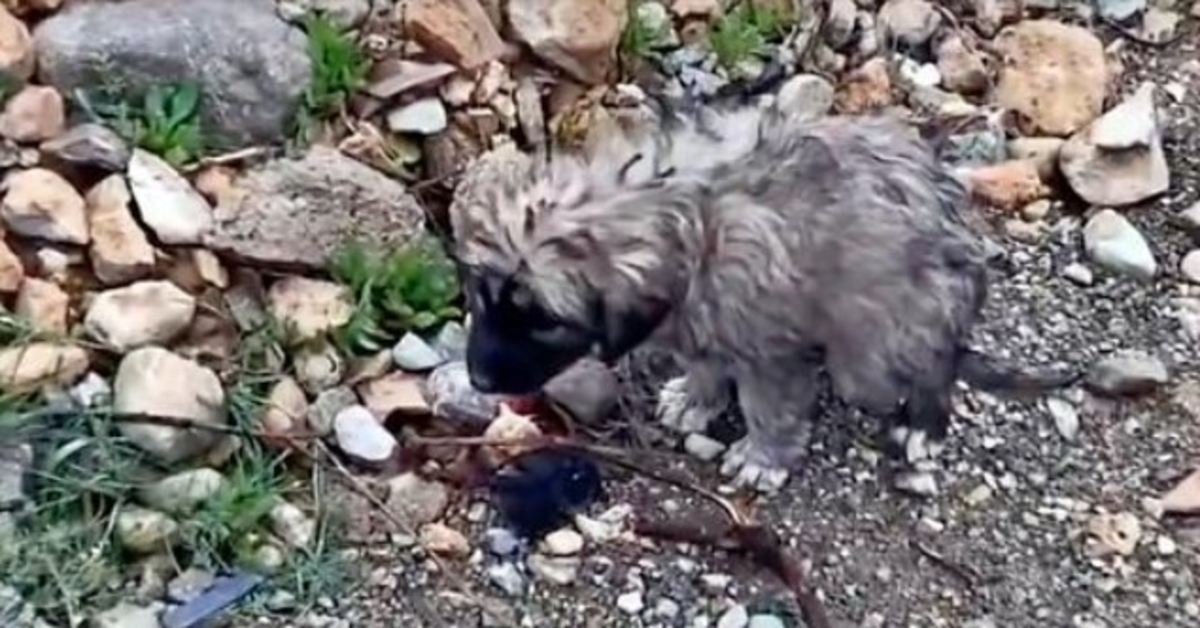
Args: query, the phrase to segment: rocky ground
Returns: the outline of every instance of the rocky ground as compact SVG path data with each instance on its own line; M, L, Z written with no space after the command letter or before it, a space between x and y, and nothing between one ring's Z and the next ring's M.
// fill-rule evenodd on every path
M963 389L955 429L940 464L893 476L872 444L876 422L830 400L811 458L781 494L756 501L755 515L781 537L837 626L1191 626L1200 622L1200 528L1185 516L1200 513L1200 383L1193 346L1200 337L1200 122L1200 11L1183 0L1037 0L887 1L534 0L6 0L0 7L0 166L5 170L0 225L0 626L393 626L800 626L794 599L774 575L737 554L633 535L631 519L718 520L711 503L638 474L607 469L607 494L569 525L529 548L516 539L482 493L461 485L465 447L419 443L447 432L523 437L554 428L544 407L511 407L469 391L461 361L465 335L452 268L430 234L444 234L446 201L473 158L502 143L582 145L645 115L648 93L682 101L773 98L810 116L883 112L905 117L934 140L980 201L980 225L1005 253L977 344L988 352L1031 364L1061 363L1089 370L1085 384L1042 400L1010 401ZM668 370L653 356L636 356L616 374L585 363L548 386L545 394L605 443L639 450L636 459L728 494L715 462L737 422L680 439L652 422L654 390ZM493 465L514 452L485 445L482 458Z

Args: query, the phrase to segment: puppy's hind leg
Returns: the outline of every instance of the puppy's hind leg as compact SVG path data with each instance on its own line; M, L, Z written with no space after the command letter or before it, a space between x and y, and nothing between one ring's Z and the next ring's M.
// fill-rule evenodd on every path
M731 399L732 380L727 377L719 365L704 360L687 364L685 375L668 380L660 389L656 415L664 426L683 433L702 432L714 420L728 409Z
M817 363L789 364L784 367L775 363L753 371L736 380L740 406L746 422L747 436L731 445L722 463L721 474L733 477L734 486L753 488L765 493L776 493L787 481L793 468L806 453L811 440L815 407L818 394L820 369Z

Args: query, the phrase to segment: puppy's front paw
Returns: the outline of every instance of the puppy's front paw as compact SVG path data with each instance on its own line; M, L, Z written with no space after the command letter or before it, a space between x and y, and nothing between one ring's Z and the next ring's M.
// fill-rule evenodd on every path
M702 401L695 398L690 391L688 379L684 376L675 378L665 383L660 390L656 413L658 420L669 429L684 433L703 432L712 421L719 417L725 408L716 404Z
M929 437L925 430L912 428L902 425L891 427L888 434L887 452L890 457L900 460L910 465L937 460L944 448L944 444Z
M721 474L732 478L732 485L741 488L748 488L769 494L778 492L787 482L790 476L790 471L777 463L769 452L746 437L732 444L726 453L720 469Z

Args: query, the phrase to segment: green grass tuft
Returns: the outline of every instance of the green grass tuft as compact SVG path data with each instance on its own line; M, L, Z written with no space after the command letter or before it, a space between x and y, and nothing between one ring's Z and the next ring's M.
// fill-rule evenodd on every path
M770 44L778 41L785 36L790 25L786 17L778 11L770 8L758 8L746 2L741 2L715 24L709 34L709 43L720 65L728 70L733 70L740 64L754 57L761 57L768 54Z
M312 66L311 84L305 92L303 102L297 113L294 134L296 142L307 142L320 121L340 111L351 96L365 85L370 65L369 60L347 33L329 19L317 13L309 13L305 18L303 26L308 38L308 53Z
M331 262L330 272L334 279L348 286L355 296L355 311L350 321L337 332L335 340L342 349L353 354L368 353L379 351L408 331L422 332L430 330L448 320L460 317L463 313L456 304L460 295L455 268L438 241L429 237L423 237L385 256L373 255L359 244L351 243L339 250Z

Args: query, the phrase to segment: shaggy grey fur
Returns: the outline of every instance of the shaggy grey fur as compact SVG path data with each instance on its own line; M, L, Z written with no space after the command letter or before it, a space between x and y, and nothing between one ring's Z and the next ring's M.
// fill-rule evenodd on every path
M965 354L964 342L985 298L985 250L958 213L967 204L967 193L908 128L888 119L828 119L803 124L752 107L642 135L614 139L586 157L570 156L543 164L505 148L492 155L464 181L451 209L457 259L461 262L473 319L467 359L477 387L495 392L527 393L589 351L610 362L646 341L666 347L682 358L687 374L664 385L658 407L663 421L682 430L700 430L736 397L749 432L729 449L721 470L741 484L776 490L805 452L822 371L845 401L897 421L896 434L919 445L946 436L950 395Z

